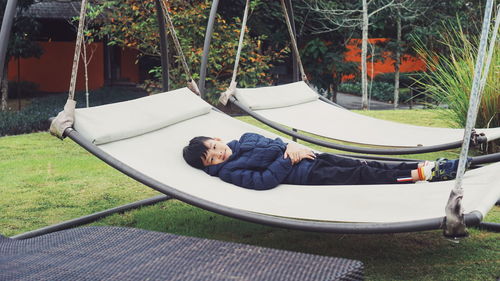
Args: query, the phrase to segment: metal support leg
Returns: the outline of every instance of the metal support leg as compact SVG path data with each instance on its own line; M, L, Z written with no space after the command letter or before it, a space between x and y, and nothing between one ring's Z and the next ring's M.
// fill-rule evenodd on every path
M3 77L4 67L7 62L6 57L9 39L14 18L15 14L16 14L17 0L8 0L6 6L2 23L0 33L0 79ZM0 83L1 86L1 80Z
M290 21L292 28L294 37L295 37L297 41L297 35L294 20L293 8L292 5L291 0L288 0L285 2ZM296 82L301 80L301 74L300 74L298 69L299 69L298 65L297 56L299 56L299 54L297 54L293 56L292 55L293 73L292 81ZM293 53L294 51L292 47Z
M21 234L11 237L13 239L26 239L62 230L79 226L93 222L110 215L117 213L122 213L126 211L154 204L171 199L172 197L165 195L161 195L142 200L117 207L85 216L57 224Z
M210 44L212 36L214 23L217 12L218 4L219 0L214 0L212 4L209 18L206 31L204 45L203 55L200 68L200 76L198 88L199 88L201 98L205 100L207 98L205 97L206 91L205 87L207 67Z
M169 91L169 73L168 50L168 44L166 30L165 28L166 24L164 17L163 12L161 5L160 0L155 1L157 11L156 16L157 14L157 19L159 27L160 41L161 58L162 76L162 91Z

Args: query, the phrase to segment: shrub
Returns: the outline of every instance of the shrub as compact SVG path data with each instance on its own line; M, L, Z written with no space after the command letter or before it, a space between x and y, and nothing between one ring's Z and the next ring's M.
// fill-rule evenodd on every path
M423 75L422 72L410 72L406 73L400 73L400 87L403 88L407 88L413 86L416 84L415 80L419 80L422 75ZM395 74L393 73L382 73L384 74L380 74L375 77L375 81L379 82L383 82L387 83L394 84L394 80Z
M393 102L394 96L394 85L390 83L374 81L372 85L371 94L371 98L379 101L389 102ZM339 91L342 92L353 94L361 96L361 82L350 82L348 83L344 83L339 86ZM410 91L406 91L402 90L404 91L400 91L400 100L404 102L408 101L411 97L410 95Z
M48 119L57 115L58 112L62 110L67 99L66 93L42 97L33 99L32 103L19 111L0 111L0 136L21 134L48 130L49 124ZM133 99L144 96L146 93L137 91L112 88L106 88L92 92L90 98L90 105L94 106ZM77 107L85 107L85 98L83 94L76 93Z
M8 86L8 98L10 99L21 98L31 98L40 95L37 84L32 82L26 81L14 82L16 81L9 81Z

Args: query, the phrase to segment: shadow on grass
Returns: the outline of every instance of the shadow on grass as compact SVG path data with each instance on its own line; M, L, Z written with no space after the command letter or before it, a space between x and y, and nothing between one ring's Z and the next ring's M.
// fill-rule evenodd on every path
M365 263L367 280L436 280L436 276L443 276L443 280L494 280L499 274L498 242L500 238L500 234L490 233L471 229L471 236L458 244L449 241L442 236L440 231L430 231L415 233L360 235L353 235L307 232L260 225L226 217L193 207L178 201L172 201L144 208L122 215L115 215L96 224L126 226L176 234L214 239L315 254L341 257L359 260Z

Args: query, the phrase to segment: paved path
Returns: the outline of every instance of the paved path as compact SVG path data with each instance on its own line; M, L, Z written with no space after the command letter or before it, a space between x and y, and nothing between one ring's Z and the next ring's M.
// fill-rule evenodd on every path
M350 94L338 93L337 96L337 103L342 106L348 109L361 109L361 98L362 97ZM381 110L394 109L394 105L390 103L383 102L372 100L369 105L369 110ZM399 105L397 109L409 109L409 105L403 104L405 105ZM422 107L417 105L412 108Z

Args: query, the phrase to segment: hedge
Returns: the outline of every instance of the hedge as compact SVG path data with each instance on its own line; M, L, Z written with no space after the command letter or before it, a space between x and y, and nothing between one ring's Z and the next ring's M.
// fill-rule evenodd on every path
M62 110L67 99L67 93L62 94L57 94L33 99L31 104L18 111L0 111L0 136L21 134L48 130L48 119L55 116ZM96 106L105 104L133 99L145 96L145 92L134 89L112 88L104 88L90 93L90 106ZM84 93L76 93L77 108L86 106Z
M372 91L371 95L372 99L380 101L389 102L393 102L394 98L394 85L389 83L381 82L374 81L372 87ZM361 90L361 82L351 82L349 83L342 83L339 87L339 92L348 93L357 95L361 96L362 91ZM400 102L407 102L411 98L410 91L406 91L401 89L399 99Z

